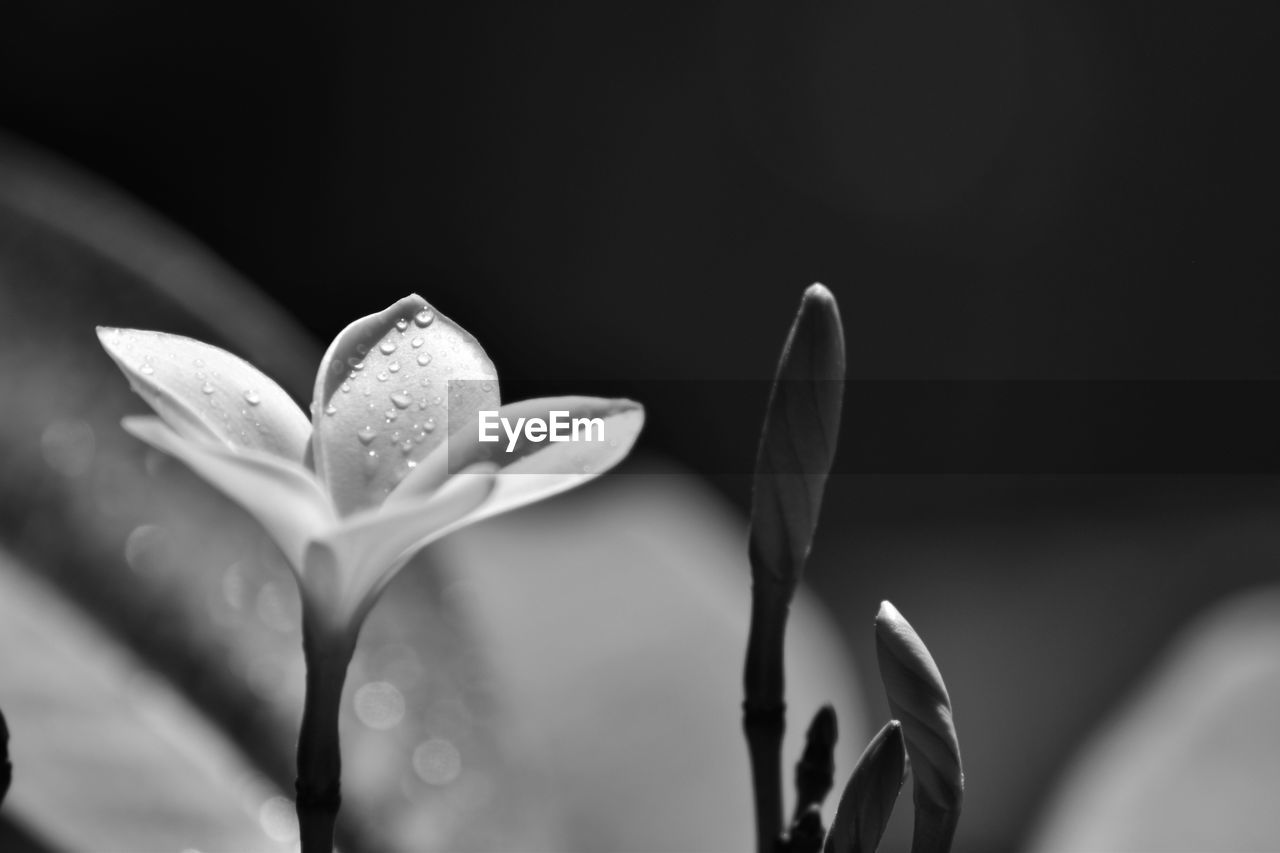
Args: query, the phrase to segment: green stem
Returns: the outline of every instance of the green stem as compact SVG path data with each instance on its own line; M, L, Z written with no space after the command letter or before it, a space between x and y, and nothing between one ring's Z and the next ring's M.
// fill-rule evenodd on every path
M303 641L307 671L305 701L297 754L296 806L300 832L302 853L332 853L336 818L341 802L341 760L338 725L346 673L354 648L354 641L340 633L322 629L309 623L304 614Z

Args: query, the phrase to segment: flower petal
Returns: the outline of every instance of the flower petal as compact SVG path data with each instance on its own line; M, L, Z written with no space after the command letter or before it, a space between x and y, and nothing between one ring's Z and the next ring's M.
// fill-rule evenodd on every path
M376 597L397 572L418 550L452 530L493 491L496 467L480 463L458 474L432 495L357 514L341 521L337 527L315 541L306 555L306 573L327 571L324 566L335 566L341 588L335 591L335 618L349 620L357 626Z
M213 438L229 446L262 450L290 461L302 462L311 430L307 418L282 388L243 359L216 347L186 337L153 331L99 327L97 333L104 348L130 380L133 387L174 430L188 438Z
M314 460L316 471L327 486L340 513L345 514L379 505L410 468L444 441L455 424L474 421L477 410L498 408L499 398L496 369L474 338L414 293L379 313L357 320L338 335L323 359L315 385ZM449 400L449 380L479 380L458 386Z
M256 518L279 546L295 570L301 570L307 543L336 525L336 517L320 485L308 470L264 452L249 449L231 450L180 435L156 417L135 417L124 418L123 426L131 434L154 447L176 457Z
M480 443L477 423L450 436L449 441L421 463L387 498L387 508L435 488L446 474L476 463L491 461L501 465L493 493L465 519L468 524L541 500L585 483L617 464L629 453L644 424L644 406L631 400L568 396L532 399L504 405L498 415L514 425L518 418L540 418L549 423L554 411L570 419L600 419L603 424L603 440L592 440L549 442L519 441L509 453L505 436L497 443Z

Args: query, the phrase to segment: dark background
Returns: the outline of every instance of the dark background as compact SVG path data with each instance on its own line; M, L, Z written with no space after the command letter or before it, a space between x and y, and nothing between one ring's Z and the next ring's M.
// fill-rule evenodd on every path
M1266 4L929 2L598 4L301 4L114 2L6 3L0 10L0 125L118 184L209 245L325 341L351 319L416 290L480 336L503 376L560 391L623 393L642 379L767 377L803 286L823 280L843 308L851 376L866 379L1280 379L1277 313L1276 21ZM996 708L1019 702L1059 716L1022 726L970 720L974 755L1005 748L1005 826L987 830L986 844L1011 844L1074 742L1099 720L1175 628L1211 599L1272 576L1279 545L1270 539L1212 566L1186 555L1202 544L1187 531L1250 507L1246 533L1265 531L1276 500L1271 477L927 477L840 479L827 506L833 528L815 555L814 580L843 621L861 663L872 668L865 630L878 597L889 597L952 646L940 662L960 699ZM746 479L722 475L749 463L763 400L685 410L676 394L644 399L655 420L645 442L708 474L743 507ZM1104 395L1066 424L1105 442L1111 412ZM1010 627L979 617L992 589L1023 610ZM1095 442L1081 441L1054 463L1075 473L1094 470ZM996 663L1001 628L1045 640ZM910 552L902 541L950 549L958 575ZM1044 650L1073 685L1041 683ZM982 409L995 432L1004 420L999 399ZM848 560L868 566L855 581L838 576ZM1045 562L1046 547L1088 563ZM964 423L977 442L986 431L970 417ZM1107 625L1126 622L1120 647ZM1153 555L1177 571L1156 574Z

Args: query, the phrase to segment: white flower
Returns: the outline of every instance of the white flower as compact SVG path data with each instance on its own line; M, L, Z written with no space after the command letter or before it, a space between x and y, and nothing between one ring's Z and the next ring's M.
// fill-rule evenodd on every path
M576 397L532 399L500 407L496 370L474 338L415 294L348 326L329 347L317 376L310 420L276 383L236 355L188 338L152 331L99 328L102 345L160 417L126 417L124 427L141 440L176 457L254 516L274 539L296 573L306 614L317 627L353 639L370 605L402 565L422 546L460 527L574 487L612 467L628 453L644 422L643 407L629 400ZM522 443L508 454L505 445L480 445L474 429L480 410L496 410L509 421L567 411L571 417L602 418L608 440L565 443Z

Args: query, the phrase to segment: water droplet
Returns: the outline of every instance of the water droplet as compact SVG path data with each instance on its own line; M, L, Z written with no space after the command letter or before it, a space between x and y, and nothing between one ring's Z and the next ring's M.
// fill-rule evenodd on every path
M390 423L396 420L398 416L397 410L393 408L388 409L383 413L387 423Z
M337 412L337 408L333 404L329 404L325 409L326 416L334 416Z
M314 401L309 404L308 408L311 416L314 417L315 413L316 413L317 407L316 403Z
M379 351L385 355L389 355L396 350L397 346L394 342L388 341L384 341L379 346Z
M366 425L357 432L357 436L361 443L368 445L376 438L377 432L370 426Z
M439 396L435 396L432 401L433 405L439 406L442 402L442 398Z
M481 391L488 392L492 390L492 383L486 382L481 385Z
M413 441L410 439L405 439L399 444L402 453L406 454L410 453L414 445Z
M377 380L386 382L389 377L387 371L381 371L377 376Z
M376 450L368 450L364 457L364 470L367 475L371 475L378 470L379 457Z
M390 396L391 401L398 409L405 409L409 407L413 401L411 396L407 393L403 391L398 391Z
M421 379L421 383L424 387L432 385L430 378L425 377Z
M210 395L214 393L215 388L211 383L205 382L201 387L201 392L206 395Z
M424 339L420 336L412 339L411 344L414 349L419 348L423 345Z
M414 316L414 321L417 326L425 328L431 324L434 319L434 311L429 307L424 307Z
M330 371L335 374L342 373L344 366L340 359L333 359L330 364Z
M154 368L150 365L145 363L139 367L139 372L145 375L150 375L154 374Z
M361 357L367 354L369 350L369 344L361 343L356 345L355 350Z
M422 353L417 356L417 363L421 366L427 366L431 362L432 358L431 354L426 353Z
M261 398L259 394L252 390L247 390L243 392L243 397L248 404L255 407L261 403Z
M343 393L349 393L351 389L349 382L343 382L340 388Z
M206 377L205 372L199 371L195 374L196 378L203 381Z
M395 326L397 330L403 332L407 329L408 325L408 321L405 319L401 319L396 322Z
M400 366L399 362L393 362L388 366L388 370L392 373L396 373L400 371Z
M193 359L193 365L197 368L204 368L205 364L204 360L200 358Z
M353 370L358 371L364 369L365 364L363 360L353 357L347 359L348 364Z
M428 433L433 432L436 427L436 422L434 418L428 418L423 425L423 429Z

